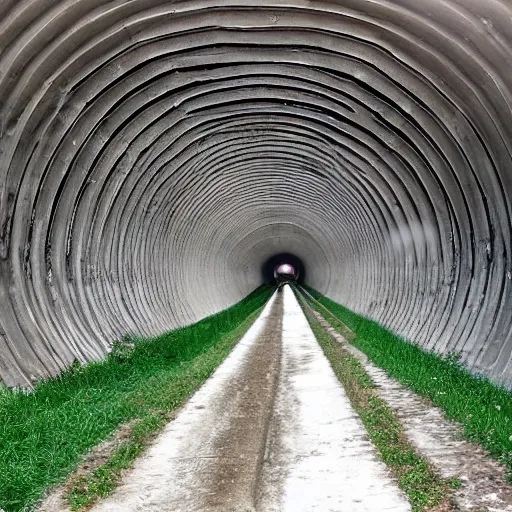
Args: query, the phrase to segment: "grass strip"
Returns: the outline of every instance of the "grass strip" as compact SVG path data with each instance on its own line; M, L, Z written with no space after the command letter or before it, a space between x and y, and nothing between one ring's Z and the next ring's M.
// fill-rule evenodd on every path
M412 510L416 512L432 510L440 506L448 506L453 488L459 483L444 480L438 476L425 459L416 453L404 434L403 429L395 413L377 393L373 382L358 359L346 350L327 333L313 314L302 296L297 294L303 310L314 333L338 379L342 384L353 407L361 419L370 439L379 452L382 459L397 478L398 484L410 501Z
M512 481L512 392L491 382L485 377L471 374L460 362L460 354L440 355L428 352L392 333L375 322L355 313L323 296L314 290L308 289L310 294L356 334L351 343L367 355L374 364L386 370L388 375L445 411L447 417L460 423L467 439L481 445L495 458L506 466L508 479ZM321 307L317 310L325 317ZM330 323L332 318L326 318Z
M177 372L166 376L167 382L161 382L159 387L166 400L161 402L163 406L156 405L154 409L131 429L129 438L122 443L105 463L96 468L89 474L84 475L73 481L67 495L67 499L73 511L85 510L100 499L108 496L117 485L119 481L123 470L129 468L133 462L144 450L147 445L171 418L171 413L175 410L174 406L165 406L166 402L181 404L206 380L205 376L209 376L226 357L259 315L262 310L257 310L233 331L222 338L218 344L199 356L189 365L180 365ZM174 385L178 379L181 386Z
M136 339L132 347L122 344L114 349L105 361L91 363L85 366L75 365L57 378L42 382L30 393L8 389L0 389L0 507L6 512L28 511L50 486L62 482L77 466L84 454L111 435L122 424L137 420L127 444L119 449L109 462L111 466L102 471L119 471L134 458L152 432L159 428L168 414L178 408L213 372L247 330L273 291L272 287L262 287L232 308L187 327L170 332L153 339ZM106 476L98 485L97 495L103 495L108 485Z

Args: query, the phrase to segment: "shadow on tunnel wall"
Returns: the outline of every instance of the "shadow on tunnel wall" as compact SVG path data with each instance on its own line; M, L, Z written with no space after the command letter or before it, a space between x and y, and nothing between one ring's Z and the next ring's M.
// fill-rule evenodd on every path
M28 386L35 380L59 373L77 359L82 362L103 358L111 341L128 332L148 336L191 323L234 304L262 283L262 265L271 254L296 253L307 270L307 283L336 301L375 320L427 350L459 353L468 367L506 385L512 384L512 263L511 259L512 155L512 5L504 0L423 0L291 2L255 1L71 0L1 0L0 13L0 378L7 386Z

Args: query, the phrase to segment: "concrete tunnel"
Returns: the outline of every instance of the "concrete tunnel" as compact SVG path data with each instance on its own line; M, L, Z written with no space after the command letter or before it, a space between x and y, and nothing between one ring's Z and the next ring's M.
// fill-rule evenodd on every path
M469 369L511 387L512 319L511 205L512 193L512 4L504 0L283 0L183 0L1 0L0 15L0 378L6 386L29 386L38 379L58 374L75 360L85 362L103 358L112 340L127 333L151 336L193 322L233 305L261 284L263 265L276 255L290 254L303 264L306 284L353 310L375 320L427 350L443 353L458 352Z

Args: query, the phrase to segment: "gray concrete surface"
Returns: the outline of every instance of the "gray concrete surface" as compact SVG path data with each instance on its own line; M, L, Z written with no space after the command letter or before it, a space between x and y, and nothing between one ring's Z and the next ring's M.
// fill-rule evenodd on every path
M76 359L83 362L103 357L113 339L127 333L150 335L186 324L233 304L259 284L261 264L274 253L294 253L305 263L308 283L330 297L378 321L431 351L458 352L472 369L511 386L512 324L511 200L512 182L511 53L512 6L505 0L346 0L342 1L158 0L1 0L0 5L0 378L7 386L29 386L34 380L59 373Z

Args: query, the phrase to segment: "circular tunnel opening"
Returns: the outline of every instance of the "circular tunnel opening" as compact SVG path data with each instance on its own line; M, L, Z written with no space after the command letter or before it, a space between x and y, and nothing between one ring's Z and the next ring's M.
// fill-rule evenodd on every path
M275 284L283 279L296 282L303 285L306 274L305 266L301 259L294 255L289 253L282 253L271 257L262 265L262 279L264 283L270 283Z
M290 264L286 263L279 266L275 268L274 273L274 277L276 281L279 285L288 283L289 284L294 283L298 280L298 275L296 269Z

